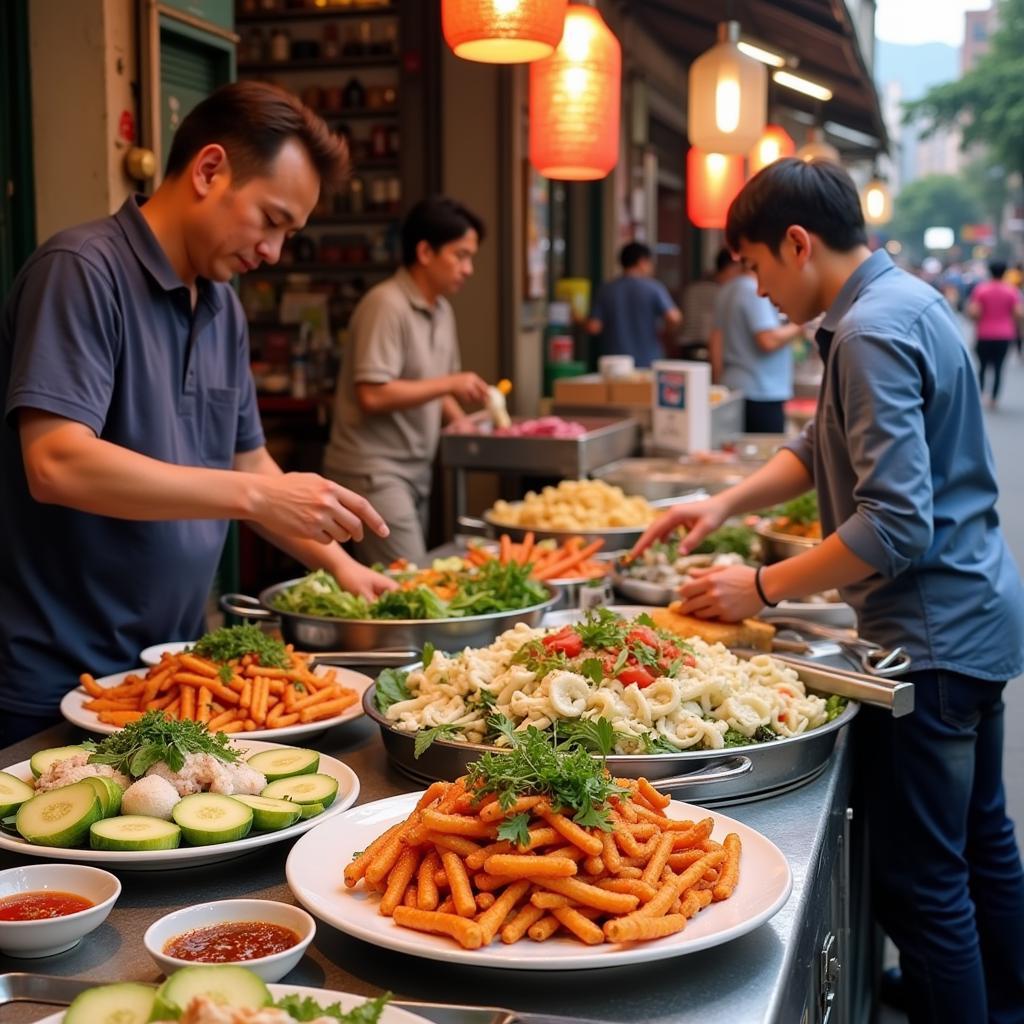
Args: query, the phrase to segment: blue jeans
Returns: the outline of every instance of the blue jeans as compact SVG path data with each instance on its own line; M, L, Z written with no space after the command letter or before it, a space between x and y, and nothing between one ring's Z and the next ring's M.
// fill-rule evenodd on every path
M1004 718L1003 685L934 669L908 675L915 686L915 713L897 720L879 709L863 708L857 720L858 778L863 784L870 849L873 907L876 918L899 949L911 1024L971 1024L1024 1022L1024 874L1011 820L1007 817L1002 772Z

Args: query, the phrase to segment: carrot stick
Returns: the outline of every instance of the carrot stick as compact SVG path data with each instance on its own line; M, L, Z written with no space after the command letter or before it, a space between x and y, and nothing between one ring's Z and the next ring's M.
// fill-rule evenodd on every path
M531 531L525 535L522 548L520 563L524 565L529 563L533 551L535 540L535 534Z
M597 540L591 544L545 566L542 573L535 574L537 579L544 580L558 578L563 574L594 554L602 545L602 540Z
M502 565L507 565L510 557L511 549L511 538L506 534L502 534L500 538L500 561Z

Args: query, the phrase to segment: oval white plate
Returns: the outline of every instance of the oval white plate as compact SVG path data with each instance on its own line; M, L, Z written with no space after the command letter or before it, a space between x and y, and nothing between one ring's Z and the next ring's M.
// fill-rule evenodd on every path
M268 988L276 1000L288 995L296 995L300 997L311 997L323 1007L340 1001L343 1011L349 1012L356 1006L367 1001L367 997L353 994L317 988L284 984L269 984ZM379 1024L428 1024L425 1018L394 1006L386 1005L379 1019ZM65 1014L63 1010L41 1019L37 1024L62 1024Z
M170 641L149 646L140 651L140 660L147 666L158 665L164 653L176 654L194 645L196 641Z
M313 722L272 729L263 729L233 734L238 738L277 741L321 733L334 726L363 716L362 695L375 682L368 676L343 668L334 668L339 683L357 692L357 700L340 714ZM109 735L119 731L120 727L100 722L96 712L86 709L84 705L92 698L79 686L65 694L60 705L60 711L66 720L94 734ZM96 679L98 686L109 688L116 686L132 673L143 677L149 670L144 667ZM327 670L327 666L318 666L314 671L319 674Z
M254 849L299 836L329 818L339 815L353 805L359 794L359 781L355 773L341 761L321 754L318 772L329 775L338 781L338 793L334 802L320 815L299 821L285 829L252 835L234 842L205 846L182 846L175 849L159 851L102 851L80 848L55 848L30 844L20 837L0 832L0 849L24 855L52 860L64 860L91 864L114 869L151 870L203 865L240 856ZM30 784L34 778L27 760L2 770ZM282 744L244 741L237 741L237 746L247 753L280 748Z
M383 831L407 817L422 793L411 793L377 801L350 810L297 842L289 855L285 872L291 892L312 914L341 931L378 946L429 959L507 969L552 970L601 968L672 958L727 942L759 927L784 905L792 888L792 875L784 855L771 841L752 828L716 812L673 800L665 814L673 818L715 818L714 835L721 840L728 831L739 834L742 845L740 879L732 898L702 910L681 933L654 941L625 945L608 943L593 948L571 938L555 937L542 943L524 940L508 946L499 941L479 950L465 950L449 938L404 929L378 912L379 895L367 893L363 886L347 889L341 873L356 851L364 850Z

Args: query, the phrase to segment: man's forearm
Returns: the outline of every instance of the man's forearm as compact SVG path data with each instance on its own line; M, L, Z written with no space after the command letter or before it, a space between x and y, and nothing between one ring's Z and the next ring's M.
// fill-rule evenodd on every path
M381 414L415 407L449 395L451 388L450 378L445 376L422 380L393 380L383 383L357 383L356 388L358 401L363 411L371 415Z
M771 460L745 480L719 495L728 505L728 515L757 511L800 495L812 487L813 481L804 464L790 451L783 449L774 455Z
M858 582L874 574L877 570L852 552L837 535L833 534L821 543L805 553L765 567L761 570L760 580L765 596L774 603L845 586Z
M465 418L466 414L464 410L455 398L451 395L447 395L443 398L442 411L442 422L447 425Z

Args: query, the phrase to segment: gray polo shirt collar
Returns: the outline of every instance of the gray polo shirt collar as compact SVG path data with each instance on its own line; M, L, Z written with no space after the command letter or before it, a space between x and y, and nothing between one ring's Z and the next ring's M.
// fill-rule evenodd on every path
M141 207L147 200L146 196L136 194L128 197L114 217L125 235L127 241L139 262L151 278L167 293L187 289L184 283L171 266L165 252L141 212ZM223 298L206 278L197 278L198 299L207 305L211 314L215 314L223 307Z
M823 361L827 362L832 340L840 322L855 302L864 288L882 274L894 269L894 264L885 249L877 249L849 277L826 313L821 325L814 335Z
M403 266L398 269L394 276L397 283L413 307L432 317L437 309L437 305L431 305L423 294L407 269Z

